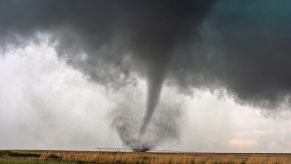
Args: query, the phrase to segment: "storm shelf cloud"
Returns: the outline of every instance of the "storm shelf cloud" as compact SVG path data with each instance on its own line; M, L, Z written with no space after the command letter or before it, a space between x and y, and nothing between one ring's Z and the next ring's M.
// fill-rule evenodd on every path
M278 110L285 106L289 107L291 90L291 10L290 12L291 2L286 0L279 1L271 0L262 1L258 0L233 1L215 0L127 0L120 1L114 0L83 1L79 0L29 0L25 1L17 0L1 0L0 5L0 38L1 50L5 51L9 48L23 46L33 41L37 43L43 34L48 35L50 43L55 47L60 58L84 73L93 81L102 84L109 88L121 88L135 82L134 74L147 79L147 99L143 121L140 126L137 139L146 133L147 127L158 105L164 81L177 88L183 93L187 94L194 88L214 90L222 88L239 103L269 110ZM113 122L123 117L123 106L118 109L121 115L116 115ZM120 127L113 123L113 125L120 133L121 139L124 134ZM168 129L176 134L176 129ZM161 104L161 109L166 107ZM127 143L130 147L133 143Z

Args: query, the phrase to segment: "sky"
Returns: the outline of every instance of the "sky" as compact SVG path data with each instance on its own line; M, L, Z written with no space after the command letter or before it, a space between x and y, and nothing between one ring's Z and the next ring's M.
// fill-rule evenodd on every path
M22 48L8 50L0 60L0 72L1 76L0 87L0 126L1 132L0 149L55 149L78 150L94 150L99 147L112 148L126 147L120 140L116 131L112 128L110 116L116 101L121 101L130 94L139 104L144 105L146 88L145 79L139 77L137 86L129 86L113 92L101 85L88 80L84 74L67 64L56 55L56 51L45 42L39 44L32 44ZM196 90L192 96L181 94L174 88L166 85L161 99L167 103L176 101L182 105L180 118L180 136L176 139L167 141L156 148L158 150L217 152L290 152L291 122L289 112L275 113L267 113L255 108L238 104L230 97L202 90Z
M290 1L260 0L239 0L235 1L217 0L171 0L167 1L143 0L138 1L132 0L117 1L113 0L88 1L72 0L30 0L26 1L16 0L2 0L0 4L0 124L1 135L0 149L64 149L93 150L99 147L128 147L132 149L158 149L186 151L233 152L290 152L290 139L291 71L290 44L291 40Z

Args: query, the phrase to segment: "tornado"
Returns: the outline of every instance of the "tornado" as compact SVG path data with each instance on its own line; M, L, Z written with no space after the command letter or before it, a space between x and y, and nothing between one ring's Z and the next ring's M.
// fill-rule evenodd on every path
M158 2L148 1L143 4L143 10L141 10L141 16L143 22L135 21L133 25L137 27L133 36L134 41L132 45L133 52L138 56L140 61L145 64L147 83L147 95L146 110L139 134L140 139L146 131L147 127L150 122L156 108L157 108L162 90L163 84L172 62L173 56L178 55L175 50L181 48L189 49L195 41L197 37L197 27L203 20L209 11L208 11L213 3L213 1L177 1L173 0L171 1L160 1Z
M140 138L145 133L147 126L150 121L153 114L159 102L160 96L162 89L164 78L166 74L166 68L169 61L165 61L166 63L158 70L151 68L149 73L148 75L147 88L148 86L147 101L146 112L144 117L140 131L139 136Z

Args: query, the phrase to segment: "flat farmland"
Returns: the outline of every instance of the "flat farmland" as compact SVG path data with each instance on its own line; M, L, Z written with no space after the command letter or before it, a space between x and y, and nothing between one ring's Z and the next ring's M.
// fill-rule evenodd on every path
M169 163L174 164L178 163L183 164L183 163L188 164L249 164L247 163L254 164L280 164L278 163L287 164L291 164L291 154L267 153L181 153L177 152L173 153L161 152L121 152L89 151L68 151L26 150L2 150L0 154L0 163L16 163L31 164L36 163L40 164L53 163L51 164L58 163L62 164L69 163L67 164L76 163L102 163L107 164L111 163L128 164L165 164Z

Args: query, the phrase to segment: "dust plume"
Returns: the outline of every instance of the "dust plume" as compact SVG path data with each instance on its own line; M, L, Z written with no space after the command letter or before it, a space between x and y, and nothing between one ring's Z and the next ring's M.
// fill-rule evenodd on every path
M117 130L118 134L122 141L124 145L130 148L135 151L146 151L151 150L164 143L174 141L179 139L180 133L180 128L182 121L181 119L183 115L182 107L182 103L178 100L173 100L169 103L170 98L168 96L163 98L160 105L157 108L157 110L150 123L148 126L147 130L141 138L139 138L140 128L141 124L140 120L142 120L143 116L143 112L144 102L140 101L138 94L134 93L128 93L124 95L123 94L123 98L118 98L117 102L115 106L109 114L109 117L112 121L112 127ZM132 100L129 104L127 101L128 99Z

